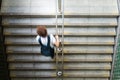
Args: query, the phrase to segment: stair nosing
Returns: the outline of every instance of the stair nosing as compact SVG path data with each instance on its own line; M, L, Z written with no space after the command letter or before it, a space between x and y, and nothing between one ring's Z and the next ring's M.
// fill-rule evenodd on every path
M114 42L81 42L77 43L71 42L64 42L65 47L66 46L71 45L79 46L77 45L86 46L98 46L96 45L101 46L111 46L115 45ZM39 44L38 43L34 43L30 42L29 43L25 42L12 42L8 41L10 42L5 42L5 45L10 46L39 46Z
M64 13L65 18L67 16L71 17L70 16L84 17L82 16L87 17L116 17L120 15L117 13L103 13L99 14L101 13L97 14L99 13L94 14L90 13L92 14L84 13ZM50 16L55 17L56 13L46 14L47 13L42 14L38 13L40 14L30 13L8 13L2 12L1 11L0 16L13 16L24 17L22 16L29 17L38 17L45 16L49 17ZM59 17L61 14L58 14Z
M78 23L80 24L76 23L64 23L64 26L77 26L81 27L79 26L86 27L97 27L95 26L100 27L115 27L119 24L115 23L101 23L103 24L99 23L89 23L83 24L85 23ZM27 24L19 23L2 23L2 26L33 26L44 25L51 26L55 26L57 24L31 24L25 23ZM58 26L61 26L63 24L58 24Z

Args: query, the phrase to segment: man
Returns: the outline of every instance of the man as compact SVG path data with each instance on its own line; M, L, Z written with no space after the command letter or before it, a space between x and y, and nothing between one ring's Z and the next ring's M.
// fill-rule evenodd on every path
M54 46L59 47L59 38L57 34L54 38L53 34L48 35L47 30L45 26L37 26L37 34L39 35L36 36L36 40L40 43L41 47L41 53L43 56L50 57L53 59L54 57Z

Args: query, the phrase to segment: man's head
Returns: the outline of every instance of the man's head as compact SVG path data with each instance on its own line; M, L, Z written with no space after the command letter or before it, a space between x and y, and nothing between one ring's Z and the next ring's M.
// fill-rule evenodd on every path
M37 26L37 32L39 36L46 37L47 35L47 30L45 26Z

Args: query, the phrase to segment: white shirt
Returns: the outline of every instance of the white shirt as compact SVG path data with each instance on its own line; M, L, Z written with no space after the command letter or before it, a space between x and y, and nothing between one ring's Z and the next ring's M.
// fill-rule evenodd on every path
M37 42L39 42L39 38L41 38L41 42L43 45L47 45L48 39L48 37L42 37L38 35L36 37ZM54 45L54 44L56 41L55 37L51 34L50 35L50 45L53 49Z

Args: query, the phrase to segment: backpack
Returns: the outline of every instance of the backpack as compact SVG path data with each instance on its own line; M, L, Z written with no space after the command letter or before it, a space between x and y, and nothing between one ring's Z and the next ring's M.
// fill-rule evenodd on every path
M39 38L39 43L41 46L41 54L45 56L51 56L49 57L54 58L54 48L51 48L50 43L50 36L48 34L47 38L48 36L48 41L47 45L43 45L41 41L41 38Z

